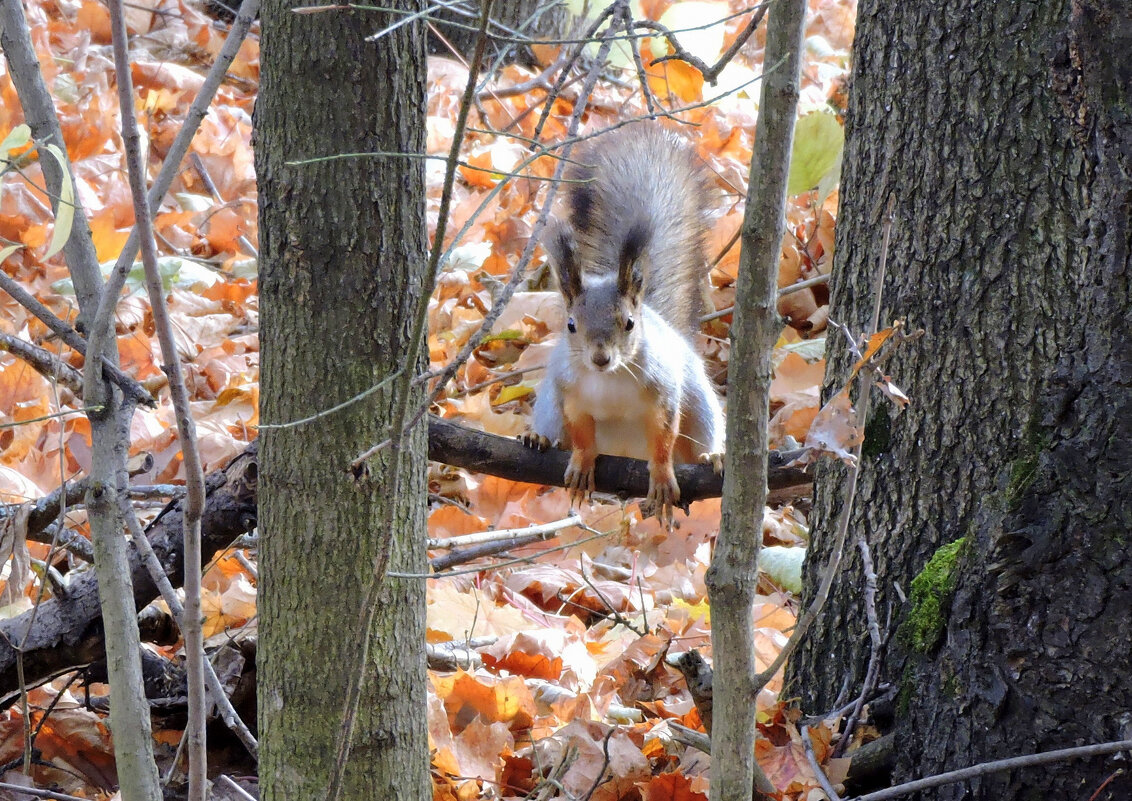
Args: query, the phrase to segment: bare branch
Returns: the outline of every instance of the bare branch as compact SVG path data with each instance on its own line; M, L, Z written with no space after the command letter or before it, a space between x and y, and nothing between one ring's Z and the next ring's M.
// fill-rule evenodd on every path
M1118 753L1122 751L1132 751L1132 738L1126 740L1069 748L988 762L895 786L854 798L847 801L885 801L906 796L919 791L967 780L999 772L1043 765L1074 759L1079 759Z

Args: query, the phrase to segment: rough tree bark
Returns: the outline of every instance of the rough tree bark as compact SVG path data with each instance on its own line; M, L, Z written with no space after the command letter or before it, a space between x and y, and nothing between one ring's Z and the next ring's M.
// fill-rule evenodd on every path
M295 15L292 3L272 0L262 10L262 78L256 113L256 162L260 197L262 334L262 409L265 423L284 423L321 411L359 394L398 369L418 370L421 355L405 353L410 311L415 308L424 264L424 162L402 157L344 158L297 165L286 162L360 152L424 152L425 76L423 27L406 24L375 43L364 37L401 17L338 9ZM352 754L342 789L342 799L425 798L429 789L425 717L424 584L413 580L385 580L372 629L358 632L359 606L381 548L392 538L391 571L424 572L425 433L423 425L407 439L400 466L380 455L370 462L371 474L356 480L347 468L360 452L387 436L389 393L375 395L315 422L261 433L261 638L258 667L263 799L324 799L334 761L347 685L363 636L372 641ZM393 531L378 530L386 504L395 504ZM398 498L385 491L396 469L403 471Z
M488 33L499 38L493 40L488 53L490 61L504 61L517 57L530 58L526 47L508 40L526 37L532 40L560 37L566 30L572 15L568 13L565 5L553 0L512 0L506 3L496 3ZM467 2L457 9L436 8L429 14L435 19L428 44L430 53L451 57L451 49L438 37L442 35L457 52L469 57L474 50L478 33L479 3Z
M890 192L897 196L883 318L905 315L928 335L886 366L914 401L909 411L895 419L882 407L870 419L854 526L869 533L879 578L880 623L891 609L898 628L881 676L901 688L894 711L900 751L896 780L926 775L988 759L1126 737L1132 698L1131 563L1126 544L1132 520L1132 332L1130 282L1132 185L1132 11L1124 0L1043 0L1026 4L960 0L932 4L863 0L859 12L831 317L858 328L867 317L881 215ZM859 557L854 552L829 608L791 669L794 689L814 713L832 707L846 676L859 688L868 656ZM994 775L917 796L943 799L1130 798L1132 776L1109 757ZM819 475L812 566L822 565L840 501L839 467ZM916 597L934 580L941 603L938 614ZM832 339L833 375L845 376L845 348ZM943 546L961 540L927 570L924 564ZM902 606L896 586L914 596Z

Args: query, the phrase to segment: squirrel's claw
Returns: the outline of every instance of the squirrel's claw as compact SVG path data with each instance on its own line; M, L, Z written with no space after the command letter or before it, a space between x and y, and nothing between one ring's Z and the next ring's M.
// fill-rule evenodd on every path
M713 467L715 474L722 474L723 470L724 456L724 452L706 452L698 454L697 458L699 462L705 464L710 463Z
M594 465L592 460L586 460L575 453L571 458L564 476L564 483L568 491L571 509L575 509L583 501L588 502L594 489Z
M657 518L670 532L674 527L674 508L680 499L680 490L674 474L669 470L668 475L658 477L650 472L649 490L646 499L646 506L655 514Z
M545 451L553 445L550 439L532 430L527 430L517 438L527 447L541 451Z

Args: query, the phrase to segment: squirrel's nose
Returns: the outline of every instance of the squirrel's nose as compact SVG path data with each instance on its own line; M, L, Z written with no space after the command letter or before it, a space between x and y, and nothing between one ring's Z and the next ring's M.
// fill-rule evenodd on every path
M606 367L610 362L610 356L604 351L597 351L592 354L591 359L594 365L598 367Z

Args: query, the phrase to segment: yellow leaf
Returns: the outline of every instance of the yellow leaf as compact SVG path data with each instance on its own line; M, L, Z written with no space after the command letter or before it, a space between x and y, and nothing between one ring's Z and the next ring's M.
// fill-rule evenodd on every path
M533 391L531 386L520 383L516 385L503 387L493 401L493 405L501 405L517 398L521 398L528 395Z
M844 141L844 130L834 114L822 111L816 111L804 116L796 123L787 193L797 195L814 187L834 168L840 158Z

